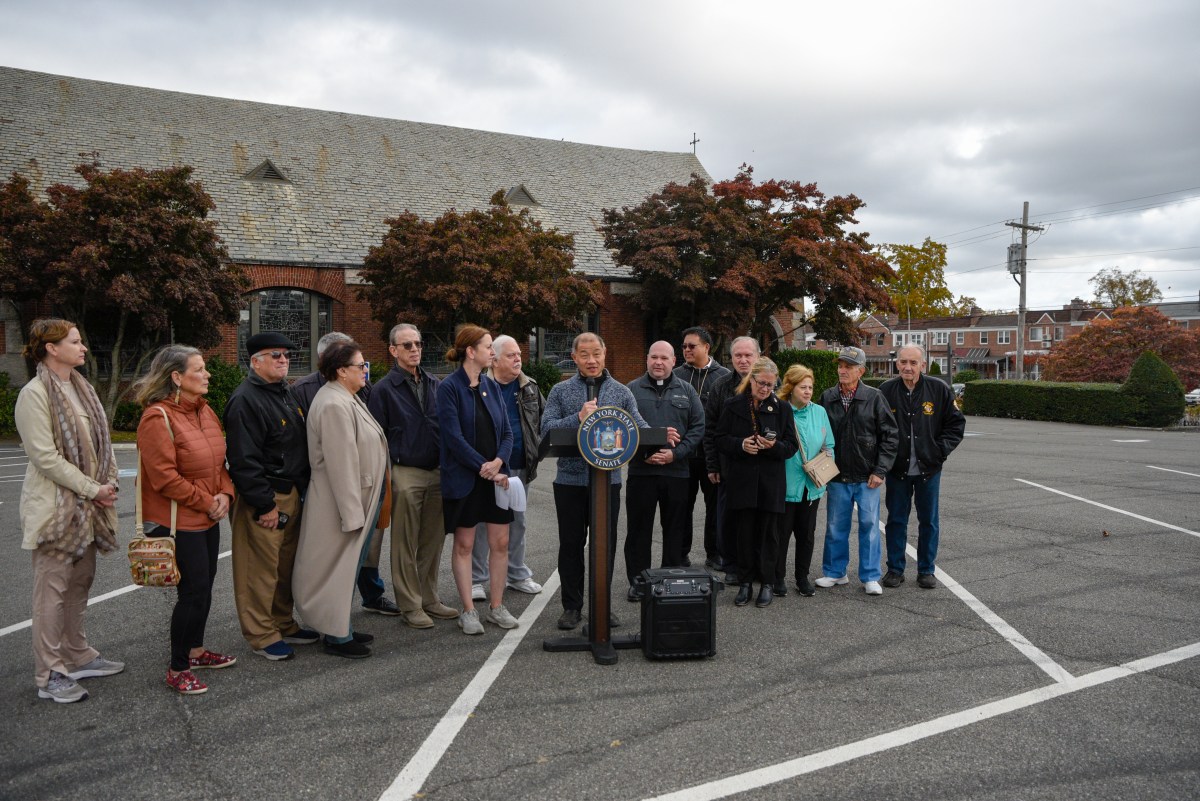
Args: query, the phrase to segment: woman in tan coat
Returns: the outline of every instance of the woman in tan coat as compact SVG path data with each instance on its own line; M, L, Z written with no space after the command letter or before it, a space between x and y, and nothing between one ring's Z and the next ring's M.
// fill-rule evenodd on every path
M140 486L145 537L175 537L176 561L181 574L170 625L171 656L165 683L183 695L206 693L208 687L191 672L197 669L220 669L235 665L236 657L207 650L203 644L218 564L220 521L227 517L235 490L225 465L226 445L220 422L204 397L208 391L210 377L199 349L179 344L166 346L155 355L147 374L134 386L135 398L145 408L137 432L141 475Z
M340 342L328 347L320 358L319 370L327 382L317 393L307 416L308 451L312 474L306 498L293 577L294 602L306 625L324 634L325 652L349 658L369 657L372 635L351 630L350 617L357 574L381 509L389 473L389 461L385 433L356 394L364 386L367 376L361 351L355 342Z
M87 641L82 622L95 572L97 551L110 552L116 548L117 465L111 445L108 421L96 393L76 368L83 365L87 350L74 323L59 319L43 319L33 322L24 354L37 363L36 376L21 389L15 407L16 426L29 461L19 502L24 549L32 551L33 572L32 635L38 697L66 704L86 699L89 693L76 683L77 679L114 675L124 669L124 663L105 660Z

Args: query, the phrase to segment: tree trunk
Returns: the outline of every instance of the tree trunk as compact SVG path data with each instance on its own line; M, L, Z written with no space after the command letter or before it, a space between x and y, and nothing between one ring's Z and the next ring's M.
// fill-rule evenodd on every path
M122 348L128 321L128 311L121 310L110 360L111 365L110 372L102 401L109 422L110 428L114 420L116 408L119 397L119 388L123 371L122 356Z

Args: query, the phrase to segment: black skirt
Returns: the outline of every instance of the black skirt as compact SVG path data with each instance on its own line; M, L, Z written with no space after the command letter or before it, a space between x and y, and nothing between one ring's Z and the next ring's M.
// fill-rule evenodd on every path
M480 523L508 524L514 520L512 509L500 509L495 502L495 484L478 476L470 493L462 499L443 499L444 516L447 533L452 533L459 528L473 528Z

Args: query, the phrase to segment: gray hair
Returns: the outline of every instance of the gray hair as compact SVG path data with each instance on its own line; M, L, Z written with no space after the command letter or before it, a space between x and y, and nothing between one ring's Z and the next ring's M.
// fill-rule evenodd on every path
M411 330L419 334L419 330L415 325L406 323L398 323L390 330L388 337L388 342L389 346L396 344L395 339L397 333L403 330Z
M519 345L514 338L508 335L499 335L493 341L493 345L494 351L498 354L506 347L510 345L516 346L519 351Z
M909 343L898 348L896 352L898 359L901 352L906 349L915 349L919 351L922 363L928 364L928 353L924 346L913 343Z
M757 340L750 336L739 336L732 340L730 347L731 349L739 343L744 341L751 343L754 347L756 357L761 354L761 349Z
M351 337L344 333L335 331L322 336L318 341L316 348L316 354L318 358L322 355L329 346L337 342L353 341Z
M190 346L176 344L166 346L159 351L152 360L147 374L137 381L132 388L134 399L143 407L165 399L176 392L178 388L170 376L175 372L186 373L188 361L194 356L202 356L201 350Z
M585 331L575 337L572 344L572 354L578 351L581 342L587 339L593 339L597 340L602 348L607 349L603 339L598 333Z

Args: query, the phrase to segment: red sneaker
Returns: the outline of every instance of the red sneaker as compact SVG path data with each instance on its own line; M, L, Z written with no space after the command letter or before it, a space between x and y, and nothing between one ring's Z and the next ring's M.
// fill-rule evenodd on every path
M180 693L186 695L196 695L204 693L208 690L207 685L198 680L190 670L185 670L173 675L168 671L166 679L167 684Z
M205 650L199 657L189 657L189 668L193 670L198 669L218 669L227 667L236 663L236 657L229 655L220 654Z

